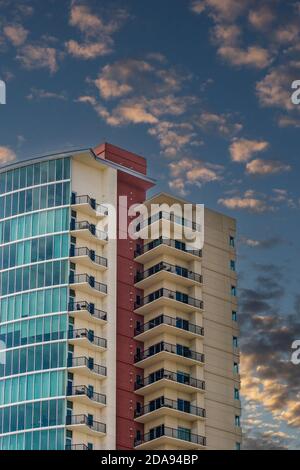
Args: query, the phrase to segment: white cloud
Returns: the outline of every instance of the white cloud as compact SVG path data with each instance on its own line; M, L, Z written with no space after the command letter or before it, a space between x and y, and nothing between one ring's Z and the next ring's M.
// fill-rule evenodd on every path
M2 146L0 146L0 164L2 165L8 163L10 163L16 160L16 156L15 152L8 147Z
M4 35L9 39L14 46L20 46L24 44L28 36L28 32L23 26L18 24L13 24L15 25L8 25L3 28Z
M251 159L252 155L266 150L269 146L269 143L265 141L261 141L244 139L237 139L232 142L229 149L232 161L237 162L246 162Z
M21 48L18 53L17 58L22 64L26 69L48 68L52 74L57 71L58 67L57 62L57 53L56 49L50 47L46 47L34 45L28 45Z
M246 164L246 170L248 174L257 175L269 175L279 173L286 172L291 170L291 166L278 161L270 160L269 160L256 159Z

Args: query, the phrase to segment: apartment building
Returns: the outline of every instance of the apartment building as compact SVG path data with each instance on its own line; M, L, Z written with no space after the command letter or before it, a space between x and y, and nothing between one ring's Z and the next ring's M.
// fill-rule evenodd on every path
M236 291L237 287L235 243L236 235L235 220L205 208L204 221L204 246L197 242L197 224L191 220L170 216L160 209L137 225L139 239L128 238L127 227L135 219L127 210L128 205L143 204L149 208L154 204L185 205L184 201L164 193L147 200L147 191L156 184L147 174L147 161L142 157L108 144L96 148L53 155L16 163L0 169L0 340L3 348L0 364L0 449L109 450L154 449L239 449L241 444L239 359ZM110 234L114 207L116 211L116 237ZM178 238L177 228L184 226L188 234ZM189 231L196 232L196 242L189 243Z

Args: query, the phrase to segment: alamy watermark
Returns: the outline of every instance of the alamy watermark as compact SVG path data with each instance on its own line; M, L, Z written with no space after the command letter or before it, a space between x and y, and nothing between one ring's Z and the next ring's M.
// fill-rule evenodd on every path
M6 103L6 83L2 80L0 80L0 104L5 105Z
M300 80L296 80L292 82L291 88L296 91L294 91L291 96L291 100L294 105L299 105L300 103Z
M292 348L294 351L292 354L291 358L291 362L295 365L299 365L300 363L300 340L295 340L292 344Z

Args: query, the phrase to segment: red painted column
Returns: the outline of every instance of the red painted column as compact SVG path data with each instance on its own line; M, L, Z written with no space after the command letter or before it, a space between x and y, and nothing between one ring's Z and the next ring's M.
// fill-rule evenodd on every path
M143 323L143 317L134 314L134 303L137 295L143 295L142 291L138 290L134 286L134 276L140 266L133 260L137 242L128 238L126 239L118 239L117 248L117 366L116 401L117 405L116 446L118 450L132 450L137 429L143 434L143 424L134 422L134 412L137 402L143 403L143 397L133 393L137 374L143 377L143 371L134 366L134 357L137 347L143 348L143 344L134 340L134 329L138 320ZM141 178L118 171L118 201L120 196L127 196L128 207L134 204L145 202L146 197L146 191L153 185ZM147 171L146 159L108 144L103 144L94 150L99 157L107 159L145 175ZM131 220L127 215L128 225Z

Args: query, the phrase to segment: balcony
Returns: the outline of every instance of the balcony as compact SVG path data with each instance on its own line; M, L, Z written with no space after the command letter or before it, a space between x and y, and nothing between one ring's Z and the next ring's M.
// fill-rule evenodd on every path
M165 239L161 237L160 238L142 246L139 246L135 252L135 259L138 263L145 264L155 257L166 254L172 256L176 255L176 259L189 260L193 260L198 259L202 257L202 250L194 249L190 247L185 243L181 241L170 239Z
M103 366L94 363L92 359L85 357L78 357L74 358L68 358L68 371L75 374L75 373L84 377L89 378L105 379L107 375L107 368Z
M162 388L167 387L184 393L191 392L189 393L201 392L205 392L205 381L196 379L182 373L169 371L165 369L160 369L147 377L138 382L135 383L135 390L138 395L146 395L150 393L154 393Z
M189 403L185 403L181 400L172 400L163 396L152 401L140 409L135 411L134 417L137 422L142 423L146 423L152 420L157 418L161 418L165 416L177 417L181 417L187 421L194 421L200 418L204 419L206 415L205 409L192 405Z
M76 238L79 237L89 242L96 242L102 245L106 244L108 241L108 234L104 231L98 230L95 225L91 224L87 221L81 221L77 222L73 220L71 222L70 229L71 235Z
M136 230L138 236L139 234L141 238L145 238L147 236L148 230L151 225L156 223L161 222L166 225L166 224L173 225L184 228L185 232L182 233L187 233L190 235L191 232L196 232L200 233L202 229L201 225L193 221L184 218L174 214L175 213L170 213L165 211L161 211L146 219L141 222L141 223L137 225Z
M66 451L86 451L90 450L87 445L83 444L76 444L72 445L66 445L65 448Z
M83 212L92 217L102 218L108 215L108 208L103 205L97 203L95 199L92 198L87 195L77 196L73 192L71 202L72 210L79 210Z
M135 440L134 444L134 448L143 450L144 449L157 449L161 446L167 445L178 446L179 449L200 449L206 446L206 438L202 436L188 432L184 430L171 428L163 425L153 429L148 433L143 436L140 440Z
M89 303L86 301L79 301L73 300L69 302L68 308L68 312L75 317L77 317L89 322L93 322L97 324L105 324L107 321L107 312L100 310L95 308L94 304Z
M95 251L91 250L86 247L75 248L72 246L70 250L70 260L72 263L76 263L96 270L103 271L107 269L108 263L107 259L103 257L96 255Z
M182 267L173 265L165 262L161 262L156 265L143 272L138 272L135 278L135 283L137 288L144 289L150 286L151 284L161 282L165 280L171 280L175 282L180 282L180 284L188 286L193 286L198 284L202 284L202 276L199 274Z
M107 341L106 339L95 336L94 333L89 330L85 329L72 329L68 331L68 336L69 344L71 344L87 348L88 349L93 349L99 352L104 352L107 348Z
M149 339L159 333L170 332L173 330L174 334L180 334L181 337L186 337L187 339L191 339L198 336L204 336L204 328L201 327L181 318L177 318L171 317L163 314L153 319L148 322L141 325L135 329L135 335L138 341L144 341Z
M194 312L196 310L203 310L204 306L203 301L193 298L188 295L178 291L175 292L165 288L162 288L139 300L135 304L135 313L141 315L149 313L155 308L159 308L165 306L176 308L188 313Z
M66 417L66 427L68 430L85 432L89 435L94 436L101 437L106 435L106 426L104 423L98 422L83 414L79 415L71 415Z
M204 364L205 360L204 354L196 352L191 350L187 347L181 345L177 345L164 342L160 342L152 346L148 349L135 355L135 363L137 367L146 367L154 365L158 362L159 363L165 359L172 359L176 361L176 363L186 365L188 366L194 364L199 366L199 363Z
M69 284L73 286L71 287L76 290L77 289L85 294L100 297L107 295L107 285L95 281L94 277L90 276L87 274L75 274L71 273L70 275Z
M101 394L95 392L84 385L69 387L67 391L68 400L75 402L80 403L87 406L93 406L103 408L106 404L106 395Z

